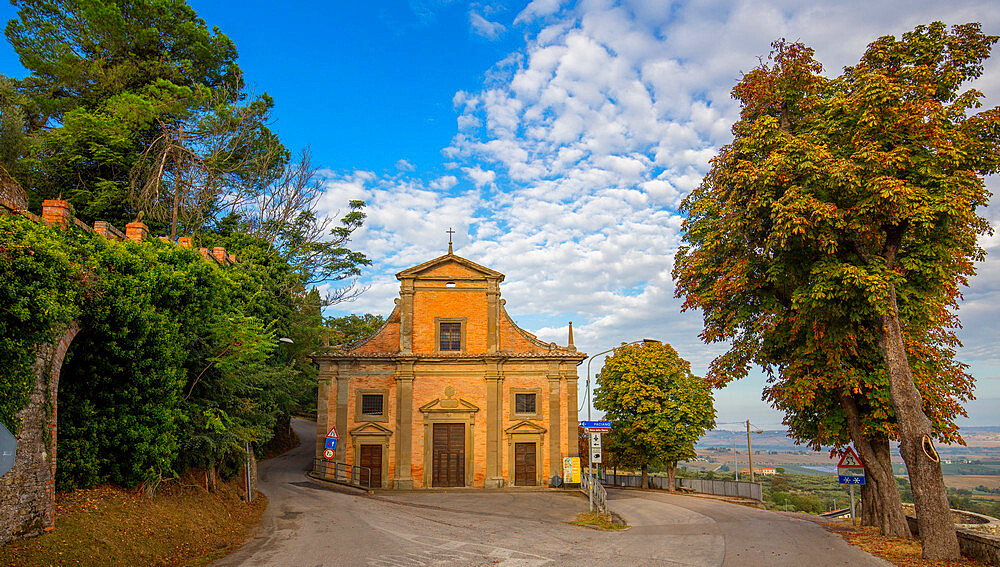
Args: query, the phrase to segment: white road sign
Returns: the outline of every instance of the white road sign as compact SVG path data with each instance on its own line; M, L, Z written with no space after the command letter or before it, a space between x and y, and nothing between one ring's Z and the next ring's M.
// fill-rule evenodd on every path
M598 464L602 463L602 452L600 448L596 449L591 449L591 464Z
M590 445L592 449L598 449L598 453L602 447L602 433L590 433Z

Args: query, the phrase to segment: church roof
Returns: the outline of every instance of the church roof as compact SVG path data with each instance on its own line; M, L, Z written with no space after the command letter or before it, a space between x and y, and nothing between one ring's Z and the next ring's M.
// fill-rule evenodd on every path
M502 282L505 276L501 273L449 252L449 253L401 271L396 274L397 279L402 279L406 277L418 277L423 273L441 265L452 263L458 264L474 272L480 273L485 277L496 278Z

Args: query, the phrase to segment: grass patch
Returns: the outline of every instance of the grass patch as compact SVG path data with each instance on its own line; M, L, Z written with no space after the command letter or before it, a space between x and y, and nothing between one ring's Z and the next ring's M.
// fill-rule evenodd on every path
M574 525L587 527L607 531L621 530L629 527L623 523L616 522L608 515L597 512L578 513L577 519L570 523Z
M832 524L826 528L839 534L851 544L859 547L871 554L882 558L899 567L986 567L983 563L964 557L960 561L938 562L924 560L921 556L922 552L919 540L887 537L881 535L876 527L855 527Z
M256 527L267 504L265 498L259 494L249 506L240 498L245 494L239 477L225 483L220 482L215 494L205 490L203 474L164 483L152 499L139 490L127 489L107 485L96 488L57 493L56 529L37 538L12 542L0 549L0 565L35 566L62 565L99 566L175 565L180 566L201 566L222 557L243 543L252 529Z

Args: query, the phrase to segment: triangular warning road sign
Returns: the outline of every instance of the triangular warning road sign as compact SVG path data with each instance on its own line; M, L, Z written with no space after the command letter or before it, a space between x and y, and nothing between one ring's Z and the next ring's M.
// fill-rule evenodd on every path
M841 458L838 464L838 468L865 468L861 460L855 451L849 446Z
M335 427L333 427L329 432L327 435L328 438L338 438L338 435Z

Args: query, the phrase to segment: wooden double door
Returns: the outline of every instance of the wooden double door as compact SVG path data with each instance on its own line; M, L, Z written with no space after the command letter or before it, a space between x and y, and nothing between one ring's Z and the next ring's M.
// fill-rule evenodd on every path
M514 448L514 482L515 486L535 486L537 483L537 456L535 443L515 443Z
M381 476L382 468L382 445L372 444L364 444L360 446L360 456L358 464L362 467L366 467L370 469L370 488L382 488L382 482ZM365 482L364 473L362 473L362 477L358 480L363 483Z
M432 431L432 487L460 487L465 486L465 424L459 423L434 423Z

